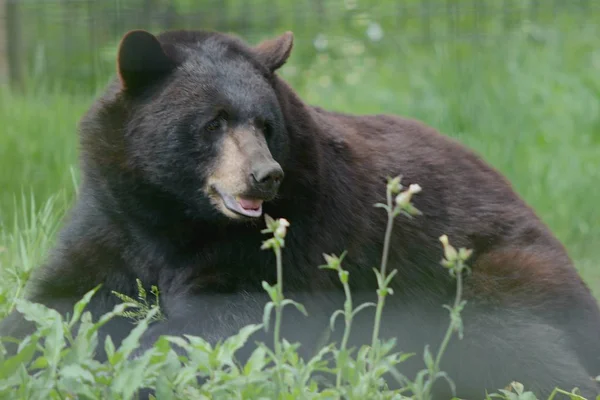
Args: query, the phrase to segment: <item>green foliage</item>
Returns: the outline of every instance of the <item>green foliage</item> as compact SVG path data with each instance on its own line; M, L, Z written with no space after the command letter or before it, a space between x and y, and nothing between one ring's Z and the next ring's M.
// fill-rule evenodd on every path
M111 292L118 298L125 302L133 304L138 309L135 311L130 311L124 312L123 316L132 319L137 322L142 321L148 313L156 308L158 309L152 321L160 321L165 319L164 315L160 312L160 304L158 287L154 285L151 286L151 292L155 299L154 304L150 305L147 299L147 294L140 279L136 279L138 291L138 300L133 299L127 295L113 291Z
M0 229L0 318L6 316L14 307L17 300L22 296L25 285L34 269L41 263L54 240L61 219L65 211L66 203L64 192L49 197L40 207L33 195L29 197L22 195L19 200L14 196L14 213L12 229Z

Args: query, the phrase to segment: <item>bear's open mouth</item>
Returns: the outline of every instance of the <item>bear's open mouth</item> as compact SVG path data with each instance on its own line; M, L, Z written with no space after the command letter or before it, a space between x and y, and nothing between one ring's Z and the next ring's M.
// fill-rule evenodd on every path
M262 206L263 200L254 198L249 198L241 196L233 196L223 192L215 188L217 192L221 198L226 208L235 213L243 216L255 218L262 216Z

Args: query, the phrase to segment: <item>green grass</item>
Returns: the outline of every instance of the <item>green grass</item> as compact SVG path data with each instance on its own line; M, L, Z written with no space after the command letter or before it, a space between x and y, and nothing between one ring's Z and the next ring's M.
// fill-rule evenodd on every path
M93 100L92 98L78 98L57 93L37 93L26 96L14 95L3 88L0 92L0 161L0 223L9 229L14 221L15 205L15 195L18 200L23 192L29 195L32 191L37 200L42 201L65 188L72 189L73 172L77 176L77 151L78 143L76 127L79 120Z

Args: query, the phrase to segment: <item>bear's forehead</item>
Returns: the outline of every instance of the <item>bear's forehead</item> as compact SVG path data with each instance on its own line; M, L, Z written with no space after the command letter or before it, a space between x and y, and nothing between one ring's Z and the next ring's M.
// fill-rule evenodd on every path
M156 36L162 44L173 46L177 51L183 55L186 60L190 59L195 60L202 59L206 62L212 62L221 63L234 62L241 63L245 62L255 67L259 66L258 65L251 50L246 44L236 37L221 33L216 32L196 31L167 31Z
M216 38L211 38L197 43L192 46L184 46L182 48L186 55L185 65L198 68L207 67L217 68L228 67L245 64L249 66L249 62L244 57L229 46Z
M183 31L179 33L170 32L164 37L158 36L161 42L173 46L183 61L176 70L174 79L168 81L167 87L163 93L168 100L170 104L185 108L190 107L198 107L199 102L208 104L214 102L225 104L243 115L255 114L267 104L273 105L277 102L271 86L261 67L253 57L248 47L234 38L221 34Z
M205 40L176 45L177 50L183 55L183 61L179 68L187 77L205 78L211 80L224 77L228 80L237 80L254 81L257 83L264 80L264 75L262 70L250 56L221 38L216 36L207 38Z
M217 90L223 95L228 95L228 97L238 97L246 92L252 92L256 95L272 90L270 85L252 65L242 58L236 59L218 57L214 54L208 55L197 54L189 57L178 69L177 73L178 77L172 84L181 87L193 87L207 91Z

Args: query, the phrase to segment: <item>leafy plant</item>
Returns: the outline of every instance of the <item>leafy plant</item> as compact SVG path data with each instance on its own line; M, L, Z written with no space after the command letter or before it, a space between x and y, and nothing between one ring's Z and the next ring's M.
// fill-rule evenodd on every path
M123 313L124 317L130 318L137 322L139 322L143 320L149 312L157 308L158 310L152 320L155 321L160 321L166 319L160 310L159 290L157 286L153 285L151 287L151 292L155 299L154 304L150 305L147 300L147 294L140 279L136 278L138 293L138 301L124 294L112 291L113 294L124 302L132 304L137 308L137 311L127 311Z

